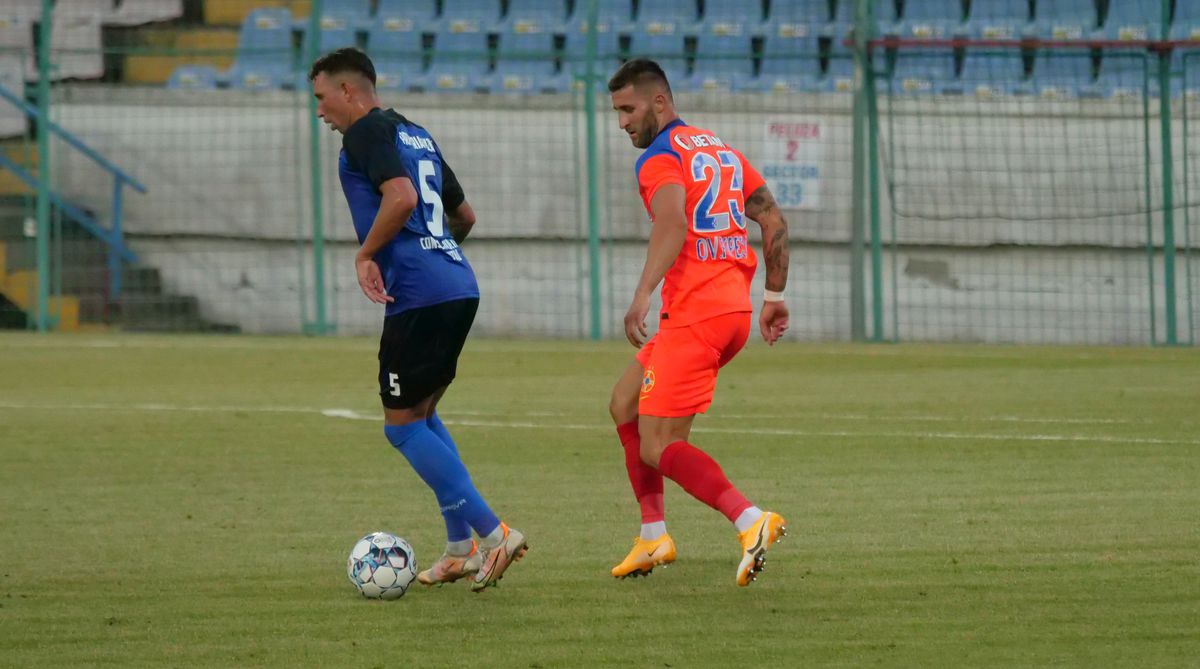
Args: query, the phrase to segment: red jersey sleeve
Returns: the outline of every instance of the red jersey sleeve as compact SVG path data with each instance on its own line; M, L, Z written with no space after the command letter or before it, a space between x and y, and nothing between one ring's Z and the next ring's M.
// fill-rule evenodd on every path
M667 184L674 184L685 186L682 169L678 158L670 154L662 153L651 157L642 164L637 174L639 189L647 212L651 213L651 202L658 189Z
M753 194L757 190L766 184L764 179L745 157L741 152L734 150L737 156L741 162L743 167L743 192L746 198Z

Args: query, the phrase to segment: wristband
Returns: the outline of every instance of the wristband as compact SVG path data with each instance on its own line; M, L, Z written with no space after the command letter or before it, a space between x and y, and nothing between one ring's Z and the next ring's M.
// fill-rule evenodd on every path
M783 291L764 290L764 302L780 302L784 301Z

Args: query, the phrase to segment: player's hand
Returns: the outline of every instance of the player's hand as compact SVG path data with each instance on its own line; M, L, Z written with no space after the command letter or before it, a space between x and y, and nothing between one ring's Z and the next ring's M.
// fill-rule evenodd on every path
M624 327L627 338L632 345L639 348L645 343L648 333L645 322L650 306L650 295L635 294L634 298L624 317Z
M785 303L781 301L763 302L759 320L760 330L763 338L769 345L773 345L787 330L789 323L789 313Z
M371 258L356 257L355 261L357 277L360 287L368 299L375 303L382 304L394 302L394 298L386 294L383 278L376 262Z

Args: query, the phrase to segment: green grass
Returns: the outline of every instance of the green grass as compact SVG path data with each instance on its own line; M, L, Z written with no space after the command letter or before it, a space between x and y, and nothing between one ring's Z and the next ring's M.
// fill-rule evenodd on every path
M693 436L752 500L789 518L790 537L771 551L767 572L749 589L734 586L737 541L725 520L668 483L667 511L681 559L647 579L618 583L607 574L636 534L637 512L606 410L608 390L633 350L616 344L471 341L443 410L475 479L498 513L530 536L531 552L495 590L473 596L465 586L413 591L397 602L364 601L344 578L344 557L359 535L384 527L411 539L421 561L437 556L444 538L433 496L384 440L379 423L323 416L321 409L342 408L375 415L375 343L367 340L0 335L0 666L157 666L488 667L973 666L1196 666L1200 643L1200 355L1194 350L811 345L753 346L724 372L714 407Z

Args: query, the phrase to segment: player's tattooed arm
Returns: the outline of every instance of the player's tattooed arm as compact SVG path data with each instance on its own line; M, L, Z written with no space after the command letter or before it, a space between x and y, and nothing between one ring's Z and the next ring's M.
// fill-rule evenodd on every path
M766 290L783 291L786 285L790 258L788 246L788 235L787 222L784 217L768 187L764 185L753 192L745 203L745 215L760 224L762 230L763 252L766 275Z
M461 244L469 234L473 227L476 221L475 213L468 203L464 201L456 208L447 214L450 233L455 242Z

